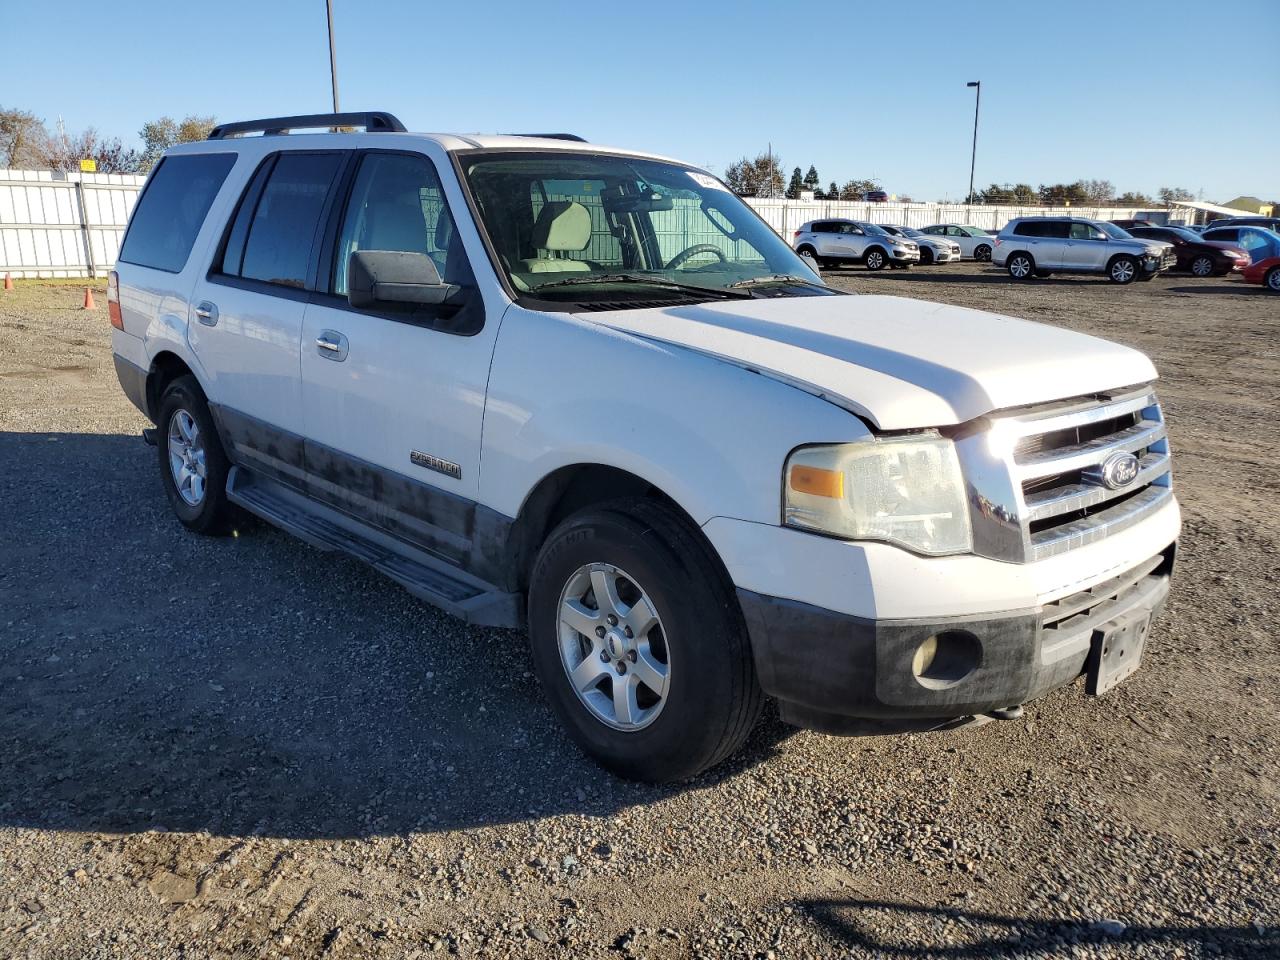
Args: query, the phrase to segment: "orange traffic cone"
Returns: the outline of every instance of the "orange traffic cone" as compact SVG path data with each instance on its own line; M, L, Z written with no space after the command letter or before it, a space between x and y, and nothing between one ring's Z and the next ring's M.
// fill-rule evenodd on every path
M86 287L84 296L83 309L88 310L96 309L91 287Z
M4 279L3 286L4 291L8 292L14 289L13 281L10 273L6 272Z

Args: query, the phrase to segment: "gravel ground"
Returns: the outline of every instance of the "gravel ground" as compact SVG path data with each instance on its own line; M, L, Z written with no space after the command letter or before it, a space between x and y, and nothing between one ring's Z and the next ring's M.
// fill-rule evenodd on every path
M1028 706L1024 719L950 733L846 740L795 732L768 718L739 759L675 789L638 786L605 776L562 738L540 696L520 635L462 626L359 565L255 524L224 540L184 533L165 505L153 452L136 438L143 423L114 383L102 288L97 311L80 311L80 287L26 284L0 297L0 956L85 958L506 956L1255 957L1280 955L1280 771L1276 578L1280 480L1276 330L1280 301L1235 280L1163 279L1122 289L1083 277L1014 285L992 270L963 265L900 273L836 272L834 284L991 309L1100 334L1150 351L1162 372L1186 522L1176 589L1139 673L1103 699L1086 698L1079 684Z

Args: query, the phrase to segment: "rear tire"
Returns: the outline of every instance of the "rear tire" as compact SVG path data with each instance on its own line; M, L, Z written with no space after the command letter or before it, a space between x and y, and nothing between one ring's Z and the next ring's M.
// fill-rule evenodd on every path
M572 739L588 754L619 776L653 782L673 782L694 776L735 753L755 725L763 704L744 622L733 587L708 544L686 520L670 508L650 500L632 499L590 508L570 517L550 534L535 560L529 587L529 626L534 666L555 714ZM609 591L603 603L596 598L597 583Z
M1029 253L1019 251L1010 255L1006 262L1006 268L1011 278L1021 281L1029 279L1034 273L1036 269L1034 259Z
M1137 279L1140 268L1138 263L1132 256L1122 255L1114 258L1109 264L1107 270L1108 279L1113 283L1120 285L1126 285Z
M864 256L864 264L869 271L878 271L884 268L888 261L887 255L883 249L875 245L867 251Z
M157 448L163 486L175 514L188 529L201 534L223 534L230 528L233 509L226 496L226 484L230 466L202 391L194 376L187 375L174 380L165 390L160 401L157 420Z
M1280 266L1270 269L1264 278L1264 287L1271 292L1280 294Z
M992 247L987 244L979 244L974 251L974 260L982 262L990 262L992 255Z
M829 267L830 263L817 255L816 251L811 245L805 244L797 249L797 254L802 257L812 261L815 266L820 269L825 269Z

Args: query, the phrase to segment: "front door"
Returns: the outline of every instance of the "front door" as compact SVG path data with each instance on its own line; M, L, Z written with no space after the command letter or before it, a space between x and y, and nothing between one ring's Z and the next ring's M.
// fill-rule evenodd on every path
M308 478L312 494L356 517L458 563L466 561L478 484L481 427L490 362L499 316L488 318L437 170L449 170L442 151L436 162L422 153L367 151L358 157L345 200L335 212L327 249L322 252L318 292L307 308L303 325L301 367ZM458 311L436 308L355 309L346 300L349 259L354 252L371 250L422 253L432 257L443 280L467 288L466 304Z
M1104 268L1108 259L1109 245L1106 235L1092 224L1073 220L1070 224L1068 237L1063 250L1063 267L1070 270L1097 271Z

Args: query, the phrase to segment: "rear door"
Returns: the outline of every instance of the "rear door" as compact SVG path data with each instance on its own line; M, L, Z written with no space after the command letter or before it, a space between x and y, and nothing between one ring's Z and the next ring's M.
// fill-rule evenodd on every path
M478 483L482 423L489 367L501 311L489 318L452 211L466 208L444 154L371 150L358 154L332 215L321 254L316 293L306 311L302 340L301 371L309 489L314 497L461 565L468 558ZM348 266L353 252L383 250L430 255L444 281L466 288L465 306L455 312L437 307L354 309L346 299ZM451 198L442 184L441 169L449 176Z
M347 155L344 151L288 151L267 155L251 178L207 273L200 278L192 297L193 313L189 326L189 342L214 384L214 411L233 460L299 486L304 479L299 349L310 268L319 228Z
M835 258L839 256L836 231L840 224L830 221L818 221L813 224L813 240L819 256Z

